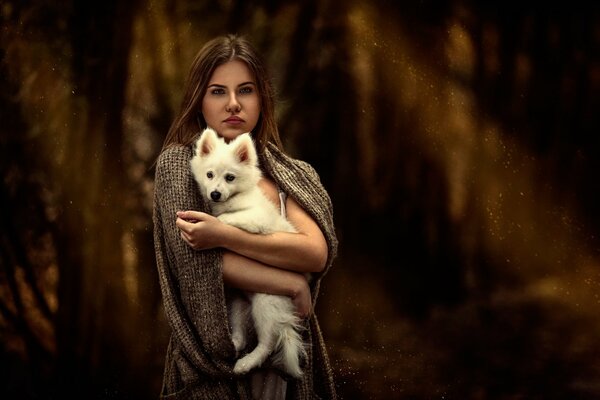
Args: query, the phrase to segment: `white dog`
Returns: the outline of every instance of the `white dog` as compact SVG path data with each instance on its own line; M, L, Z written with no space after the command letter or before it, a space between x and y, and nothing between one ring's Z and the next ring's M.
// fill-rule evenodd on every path
M256 150L252 139L247 132L227 143L213 130L207 127L197 141L194 155L191 161L191 170L196 181L199 185L203 196L211 205L213 215L223 222L240 228L250 232L266 234L278 231L297 232L292 225L266 197L257 185L261 177ZM255 349L236 362L234 369L235 373L243 374L260 365L273 353L272 363L298 379L302 374L300 363L306 352L299 332L302 328L300 318L294 314L295 310L290 297L246 292L247 299L242 296L234 297L229 304L229 313L233 343L238 354L245 348L249 313L253 320L258 342Z

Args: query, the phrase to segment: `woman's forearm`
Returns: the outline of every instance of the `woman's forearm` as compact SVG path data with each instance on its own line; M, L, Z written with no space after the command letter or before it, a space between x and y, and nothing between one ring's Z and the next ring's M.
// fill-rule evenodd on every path
M325 240L316 240L303 233L295 233L277 232L270 234L253 234L231 226L227 226L227 232L224 236L222 246L227 249L265 264L289 270L303 273L310 272L319 272L324 268L327 256L327 249Z
M287 296L293 298L297 296L306 280L302 274L265 265L257 261L226 250L223 254L223 263L222 270L224 282L229 286L248 291Z
M312 220L305 218L307 222L294 223L296 227L300 226L299 233L276 232L272 234L257 234L249 233L236 227L222 223L215 217L205 213L193 211L178 212L176 224L180 231L180 235L185 242L194 249L199 250L221 247L269 265L298 272L318 272L324 269L328 254L327 244L319 228Z
M267 266L261 263L232 252L226 251L223 254L223 259L222 270L224 282L229 286L248 291L258 293L263 293L290 297L297 314L302 317L308 317L312 312L312 304L310 290L306 277L302 274L273 267Z
M290 270L304 273L319 272L324 269L327 261L328 253L327 243L319 227L311 217L292 198L288 198L286 204L288 220L294 225L298 233L276 232L272 234L252 234L233 227L227 227L228 232L223 237L223 247L240 254L267 264Z

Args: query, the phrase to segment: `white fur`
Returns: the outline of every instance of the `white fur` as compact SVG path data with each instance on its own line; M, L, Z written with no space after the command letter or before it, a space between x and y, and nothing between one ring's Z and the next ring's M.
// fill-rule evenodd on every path
M261 177L256 150L252 139L248 133L244 133L228 143L218 136L214 130L206 128L196 143L195 153L191 161L192 173L205 199L210 202L213 214L222 221L250 232L266 234L278 231L297 232L293 226L266 197L257 185ZM302 374L300 363L306 352L299 332L302 328L301 320L294 314L294 307L290 297L246 292L246 297L236 296L228 304L233 343L238 354L245 348L247 340L247 333L251 315L259 344L250 352L236 362L234 369L235 373L243 374L260 365L272 354L273 364L281 368L293 377L299 378Z

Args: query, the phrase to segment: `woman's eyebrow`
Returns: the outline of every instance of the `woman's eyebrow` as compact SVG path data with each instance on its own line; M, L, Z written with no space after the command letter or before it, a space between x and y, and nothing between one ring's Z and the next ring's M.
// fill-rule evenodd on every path
M212 83L208 85L208 87L227 88L227 86L225 85L214 83ZM252 85L256 86L254 82L252 81L248 81L240 84L236 86L239 87L241 87L247 85Z

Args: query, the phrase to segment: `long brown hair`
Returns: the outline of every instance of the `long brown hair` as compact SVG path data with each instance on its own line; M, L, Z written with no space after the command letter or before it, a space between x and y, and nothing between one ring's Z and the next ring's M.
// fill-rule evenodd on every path
M207 126L201 111L202 101L212 74L217 67L232 60L239 60L244 62L248 67L253 75L257 86L261 109L259 119L252 135L257 145L258 151L262 152L267 143L271 142L281 149L282 145L275 119L273 91L264 65L253 46L243 37L236 35L230 34L212 39L203 46L197 54L191 66L184 89L184 95L179 112L173 121L165 139L162 149L163 150L174 144L190 145L198 133Z

